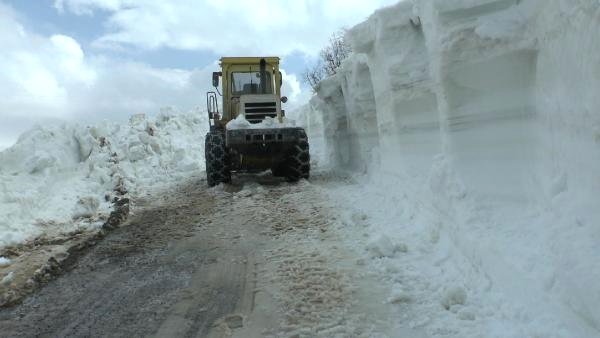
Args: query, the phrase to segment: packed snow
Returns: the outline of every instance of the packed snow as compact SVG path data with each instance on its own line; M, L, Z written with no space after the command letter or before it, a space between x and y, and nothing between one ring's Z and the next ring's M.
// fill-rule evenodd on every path
M92 126L86 126L65 123L61 124L38 126L20 136L16 144L0 153L0 212L3 216L0 220L0 247L25 241L41 234L54 234L71 231L80 227L98 227L111 208L111 202L115 195L115 189L123 189L134 195L152 185L167 184L179 178L198 174L204 167L204 136L208 126L204 112L198 111L183 114L167 108L154 117L149 117L143 114L133 115L127 125L107 122Z
M399 279L396 298L401 305L409 299L417 299L407 319L416 327L425 327L431 336L542 337L596 337L600 335L600 268L598 192L600 188L600 95L600 66L596 56L600 50L600 7L597 1L426 0L402 2L376 12L368 20L350 29L347 35L354 51L335 75L321 82L312 101L299 112L299 124L308 128L313 163L351 177L349 186L332 186L326 190L352 220L355 212L366 216L370 238L356 245L381 264L382 278ZM436 305L447 309L454 318L435 315L433 295L440 294ZM407 254L399 255L392 250L395 240L408 246Z

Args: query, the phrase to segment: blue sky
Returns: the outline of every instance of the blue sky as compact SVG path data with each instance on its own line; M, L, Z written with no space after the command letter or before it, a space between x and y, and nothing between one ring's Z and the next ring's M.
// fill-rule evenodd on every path
M4 1L20 13L24 24L38 34L48 36L59 34L70 36L76 40L86 54L98 51L92 47L92 43L103 35L106 29L105 24L110 17L110 12L102 10L94 11L92 15L78 15L70 11L59 11L54 7L55 0L8 0ZM129 48L125 50L102 50L101 52L112 57L130 59L140 61L159 68L172 68L191 69L207 65L221 56L209 50L185 50L169 48L152 49L152 50Z
M37 123L62 120L90 123L105 119L123 121L131 114L142 112L152 114L167 105L185 111L202 104L204 92L210 88L210 73L217 69L216 60L225 55L276 55L281 57L285 78L284 94L291 98L288 107L302 105L310 96L310 92L301 80L301 73L317 56L320 49L334 31L359 23L379 7L392 4L397 0L294 0L260 0L252 1L230 0L178 0L174 1L152 0L0 0L0 41L4 47L0 51L0 87L5 94L0 102L0 149L12 144L20 133Z

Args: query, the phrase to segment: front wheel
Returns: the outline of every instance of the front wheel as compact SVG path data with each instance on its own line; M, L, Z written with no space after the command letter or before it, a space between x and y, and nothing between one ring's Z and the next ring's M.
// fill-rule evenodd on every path
M308 179L310 172L310 159L308 138L305 132L301 131L297 141L289 153L284 164L286 180L290 182L296 182L302 179Z
M285 166L280 164L277 165L272 167L271 170L273 176L276 177L284 177L286 176L285 171Z
M231 182L231 176L228 152L226 146L224 133L219 131L211 131L206 135L205 142L205 154L206 168L207 182L210 187L215 186L221 183L227 183Z

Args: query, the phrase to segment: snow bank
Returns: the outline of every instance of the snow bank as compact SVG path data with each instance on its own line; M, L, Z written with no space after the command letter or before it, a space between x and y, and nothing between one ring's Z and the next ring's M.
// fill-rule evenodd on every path
M0 153L0 247L21 242L44 233L55 233L73 230L78 227L100 226L102 217L109 212L115 188L137 194L151 185L167 183L175 177L188 176L203 169L203 140L207 125L203 112L178 114L167 108L155 117L149 118L142 114L132 116L128 125L121 125L107 122L88 127L72 124L38 126L21 135L14 146Z
M311 142L311 149L321 146L323 161L335 171L368 174L368 192L361 199L386 197L369 212L374 213L389 209L412 210L381 221L378 231L385 234L402 231L410 224L416 228L414 235L429 241L432 231L442 237L432 245L431 251L452 255L441 264L447 271L464 262L490 280L488 294L500 294L530 316L543 318L543 323L531 331L515 331L514 337L527 332L542 332L541 336L595 336L600 330L600 283L600 253L598 249L600 216L597 193L600 189L600 95L600 66L596 56L600 50L600 6L594 0L522 0L425 0L405 2L377 11L366 21L352 28L347 35L356 54L346 61L336 76L323 81L311 103L302 109L309 135L318 135ZM480 277L448 274L475 290Z

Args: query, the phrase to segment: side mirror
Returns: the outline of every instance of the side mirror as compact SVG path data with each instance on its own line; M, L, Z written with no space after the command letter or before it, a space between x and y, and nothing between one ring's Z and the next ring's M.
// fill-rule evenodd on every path
M281 96L281 101L282 103L286 103L288 100L289 99L285 96L283 96L282 98Z
M213 87L218 87L219 85L219 77L222 76L222 72L213 72L212 77L212 81Z
M279 71L279 79L280 79L279 83L279 87L281 88L283 84L283 80L281 71Z

